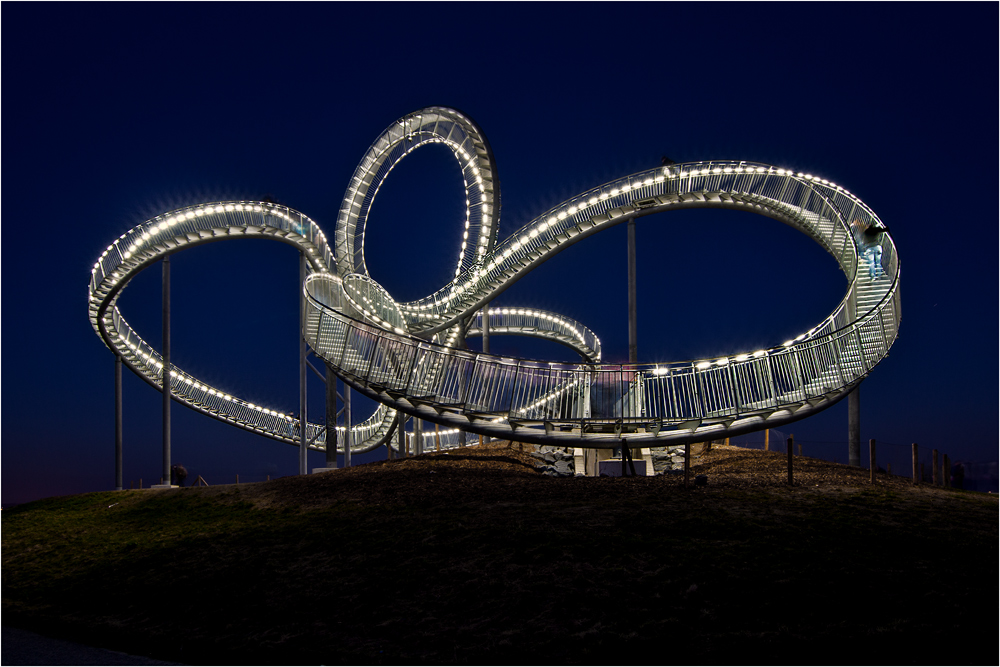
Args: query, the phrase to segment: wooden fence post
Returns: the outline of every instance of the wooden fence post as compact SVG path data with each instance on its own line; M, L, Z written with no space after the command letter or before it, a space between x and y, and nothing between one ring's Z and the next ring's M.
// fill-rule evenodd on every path
M939 463L938 450L933 448L932 453L932 484L936 486L939 484Z
M950 488L950 464L948 455L943 455L943 461L942 478L943 484L945 488Z
M787 479L789 487L793 485L793 451L794 437L792 436L787 439Z
M875 439L870 439L870 483L875 485L876 469L876 443Z
M435 428L436 450L439 452L441 448L440 429L439 425L435 423Z
M914 484L918 484L921 481L919 477L918 452L918 443L912 443L912 468L913 480Z
M764 451L769 451L769 429L765 429L765 444Z

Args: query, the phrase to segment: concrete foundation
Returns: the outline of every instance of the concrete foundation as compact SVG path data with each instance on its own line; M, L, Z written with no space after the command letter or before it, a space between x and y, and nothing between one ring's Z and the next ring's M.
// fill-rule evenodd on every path
M606 459L599 462L599 476L609 476L614 477L631 476L631 469L628 462L621 459ZM653 470L652 461L647 458L642 459L633 460L636 476L653 476Z
M598 476L602 474L600 465L605 461L618 459L613 459L613 450L607 449L574 448L574 468L578 476ZM641 448L638 455L633 457L637 475L654 475L654 468L650 448ZM640 473L640 468L649 471Z

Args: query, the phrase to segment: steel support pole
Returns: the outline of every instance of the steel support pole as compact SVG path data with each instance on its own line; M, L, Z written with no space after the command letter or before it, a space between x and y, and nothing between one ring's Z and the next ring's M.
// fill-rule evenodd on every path
M483 306L481 318L482 324L482 337L483 353L490 354L489 328L489 302Z
M161 378L162 386L163 440L162 444L163 470L161 483L168 485L172 483L171 474L171 422L170 418L171 396L170 368L171 362L170 329L170 256L166 255L162 261L162 361L163 365Z
M405 427L407 416L401 412L397 412L398 417L397 430L397 447L400 458L405 458L407 454Z
M337 468L337 378L330 366L326 363L326 421L327 425L325 463L325 468Z
M116 354L115 361L115 478L116 490L120 492L123 488L123 484L122 480L123 476L122 453L123 436L122 361L121 355Z
M300 305L299 359L300 381L300 399L299 422L300 431L299 456L299 475L307 475L307 427L308 423L307 414L307 348L305 338L305 299L302 290L306 275L306 259L304 253L300 253L300 276L298 285Z
M628 231L628 305L629 327L629 363L637 363L638 358L637 347L637 309L636 286L636 257L635 234L635 218L630 218L627 225Z
M422 420L414 418L414 425L413 434L414 444L413 449L414 455L421 455L423 452L422 425Z
M345 435L344 438L344 467L347 468L351 467L351 448L353 441L351 407L351 389L345 381L343 394L344 406Z
M870 483L875 485L876 479L877 464L876 461L876 439L870 439L869 444L869 453Z
M850 466L860 467L860 443L861 439L860 418L860 383L848 396L848 462Z

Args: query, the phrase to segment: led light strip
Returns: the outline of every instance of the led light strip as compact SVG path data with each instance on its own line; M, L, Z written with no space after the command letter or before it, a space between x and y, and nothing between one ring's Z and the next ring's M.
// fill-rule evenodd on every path
M849 224L859 218L863 224L882 224L871 210L842 186L811 174L743 161L716 161L673 165L628 176L583 193L545 212L494 247L500 196L491 151L480 129L462 113L441 107L431 107L407 116L390 126L372 145L352 177L340 211L333 245L313 221L292 209L264 202L221 202L188 207L155 218L121 235L101 255L93 267L88 302L92 324L107 345L123 356L137 373L156 386L163 367L158 354L131 330L116 308L117 296L135 274L165 254L190 245L247 235L273 238L296 246L308 257L307 300L315 317L331 317L353 326L317 297L320 289L380 332L378 339L425 350L408 369L413 390L434 390L427 381L436 376L446 358L413 334L432 334L432 342L451 348L461 344L462 321L474 313L481 321L483 304L492 300L515 280L557 252L591 234L637 216L675 208L723 206L767 213L809 233L834 255L851 282L846 297L821 324L779 346L697 361L623 367L617 373L650 383L705 376L717 382L772 364L784 374L813 372L801 365L807 361L817 368L840 353L829 345L856 346L854 371L836 367L839 378L825 376L823 390L832 396L852 385L886 354L898 331L898 261L891 238L886 238L891 274L869 284L858 279L863 258ZM426 298L400 305L368 275L363 261L364 229L372 201L390 171L417 147L432 143L444 143L460 162L466 194L465 224L455 279ZM298 424L288 413L238 399L175 368L170 371L180 386L179 399L194 409L284 442L298 442L291 434ZM589 373L611 368L592 365L600 359L600 340L588 328L566 317L529 308L496 307L486 315L500 319L506 331L559 337L590 360ZM495 437L518 427L502 415L469 421L450 410L435 412L430 420ZM362 425L361 452L384 441L393 415L384 405ZM580 376L569 376L516 410L527 412L560 404L560 397L581 386ZM357 387L385 404L416 410L410 399L380 396L349 371ZM494 363L520 373L520 362L477 354L475 363L485 369ZM850 299L864 295L868 312L852 312ZM308 342L340 372L320 340ZM739 419L729 413L713 407L714 418ZM813 348L823 353L811 360L799 357ZM362 350L345 351L340 353L357 361ZM538 363L523 366L534 373ZM317 435L320 425L307 425ZM541 437L528 433L525 442Z

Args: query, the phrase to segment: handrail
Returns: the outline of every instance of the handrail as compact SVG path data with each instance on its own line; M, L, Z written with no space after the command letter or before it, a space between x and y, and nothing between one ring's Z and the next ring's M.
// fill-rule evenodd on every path
M776 426L822 410L846 395L884 358L899 332L899 257L891 235L882 233L880 267L869 266L858 230L881 222L870 208L843 187L812 175L749 161L713 160L658 167L610 181L549 209L497 243L500 192L492 152L481 130L464 113L432 106L395 121L369 148L349 183L331 245L317 223L293 209L267 202L218 202L179 209L156 217L126 232L107 248L93 267L88 300L91 322L100 337L142 378L159 389L163 370L160 355L134 332L117 309L117 298L133 276L163 256L192 245L248 236L270 238L296 246L307 258L305 338L310 346L349 384L381 404L376 413L357 427L352 452L362 452L386 442L397 409L453 429L531 442L613 447L624 434L635 444L678 444ZM601 364L599 339L590 329L564 316L529 308L495 307L489 310L491 328L500 333L527 333L563 342L582 355L579 364L512 359L462 350L459 338L482 331L482 307L550 257L589 236L636 217L685 208L726 208L750 211L779 220L809 235L834 257L849 280L846 295L818 325L781 345L742 354L661 364ZM432 143L447 144L461 165L466 191L465 237L453 281L425 298L401 304L366 273L364 239L368 212L390 170L416 148ZM193 409L276 440L298 445L301 427L316 449L326 448L322 424L299 425L295 415L242 401L172 366L174 398Z

